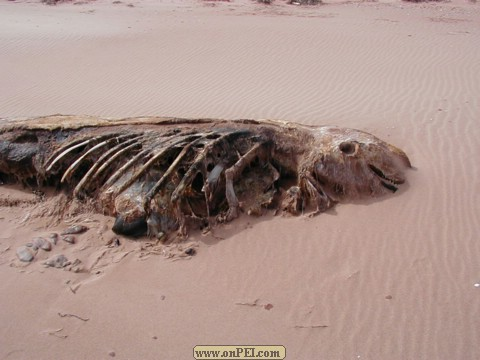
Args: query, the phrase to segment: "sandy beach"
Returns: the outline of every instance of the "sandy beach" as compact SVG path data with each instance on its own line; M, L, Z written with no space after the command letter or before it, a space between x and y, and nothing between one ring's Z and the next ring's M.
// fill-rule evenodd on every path
M117 237L110 229L115 219L93 213L75 213L60 219L48 199L42 203L31 190L4 184L0 185L0 359L191 359L194 345L284 345L288 359L480 360L480 161L480 5L473 1L413 3L396 0L366 1L328 1L318 6L296 6L277 0L269 6L252 1L139 0L99 1L46 5L36 1L4 1L0 3L0 117L4 120L56 114L94 115L103 117L160 116L236 119L279 119L311 125L336 125L364 130L406 151L414 167L406 173L408 181L394 196L342 205L316 217L244 216L206 235L194 233L184 242L156 248L147 239L135 240L119 237L119 245L111 242ZM65 269L45 268L42 263L52 254L40 252L33 263L20 263L14 250L35 237L61 231L74 222L90 227L75 244L59 243L54 250L80 262ZM186 248L195 248L196 256L184 256Z

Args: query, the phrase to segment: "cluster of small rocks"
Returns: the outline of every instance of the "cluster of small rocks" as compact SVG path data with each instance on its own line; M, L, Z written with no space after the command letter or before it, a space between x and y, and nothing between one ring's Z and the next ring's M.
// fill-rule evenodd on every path
M23 262L32 262L37 254L39 250L50 252L57 243L59 239L69 244L75 244L76 238L74 235L86 232L88 228L82 225L75 225L61 232L60 234L54 233L44 237L35 237L31 242L17 248L16 253L19 260ZM79 260L78 259L73 262L69 261L66 256L62 254L58 254L51 257L44 262L44 265L48 267L63 268L70 265L75 266L79 264Z

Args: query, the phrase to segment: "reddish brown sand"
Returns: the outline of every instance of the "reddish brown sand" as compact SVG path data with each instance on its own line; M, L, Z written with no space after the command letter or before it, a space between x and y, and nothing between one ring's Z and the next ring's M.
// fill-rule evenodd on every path
M37 197L9 186L0 186L0 359L108 359L114 354L117 359L191 359L195 344L283 344L287 350L287 359L480 359L480 273L480 160L480 5L466 1L415 4L396 1L366 2L331 2L319 7L295 7L278 0L272 6L263 6L248 0L225 2L132 0L113 5L112 1L48 6L29 1L0 2L0 117L22 117L61 113L120 117L146 115L235 118L275 118L311 124L332 124L367 130L405 150L416 169L408 172L408 182L396 195L367 203L338 205L334 211L314 218L244 217L207 235L194 234L186 244L158 247L121 238L119 247L110 247L112 219L89 213L73 214L56 223L51 202L32 205ZM71 223L83 223L91 228L73 245L58 243L51 252L82 261L80 273L41 266L50 253L39 252L35 261L27 266L16 259L15 249L36 237L66 228ZM197 248L194 257L180 256L188 245ZM73 314L81 318L58 315Z

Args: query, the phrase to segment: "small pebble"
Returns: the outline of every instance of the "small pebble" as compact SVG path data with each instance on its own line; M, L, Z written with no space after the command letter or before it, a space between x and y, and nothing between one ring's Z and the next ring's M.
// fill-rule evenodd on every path
M480 283L476 283L475 282L474 287L479 288L480 287Z
M196 250L193 248L189 248L185 250L185 254L190 256L194 256L196 254Z
M44 238L40 237L37 237L33 239L33 245L36 246L36 247L46 251L50 251L52 248L52 244Z
M76 225L71 227L70 227L65 230L62 233L61 231L61 235L78 234L80 234L86 232L88 229L89 228L83 225Z
M65 235L61 237L62 240L68 243L73 244L75 243L75 237L72 235Z
M25 246L20 246L22 247L17 248L16 252L17 256L21 261L26 262L30 262L34 259L34 255L35 255L31 249L29 247Z
M108 354L109 356L114 357L116 356L116 353L114 351L110 351Z
M44 264L48 267L62 268L71 264L71 262L62 254L58 254L60 255L56 255L46 260Z
M58 235L57 233L53 233L48 236L48 240L54 245L56 245L58 241L59 236Z
M393 296L392 295L388 295L384 297L386 298L385 299L389 300L393 299Z

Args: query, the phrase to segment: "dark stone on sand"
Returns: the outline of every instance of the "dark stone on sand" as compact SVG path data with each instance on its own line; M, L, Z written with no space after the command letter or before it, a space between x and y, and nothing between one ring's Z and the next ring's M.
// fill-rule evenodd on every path
M193 248L189 248L185 250L185 254L190 256L194 256L196 254L196 250Z
M29 247L25 246L20 246L16 251L17 256L19 259L20 260L24 262L31 262L34 258L34 253Z
M117 234L135 237L144 236L147 232L147 223L145 217L141 217L137 218L132 221L127 221L123 216L119 215L115 218L115 222L111 230Z

